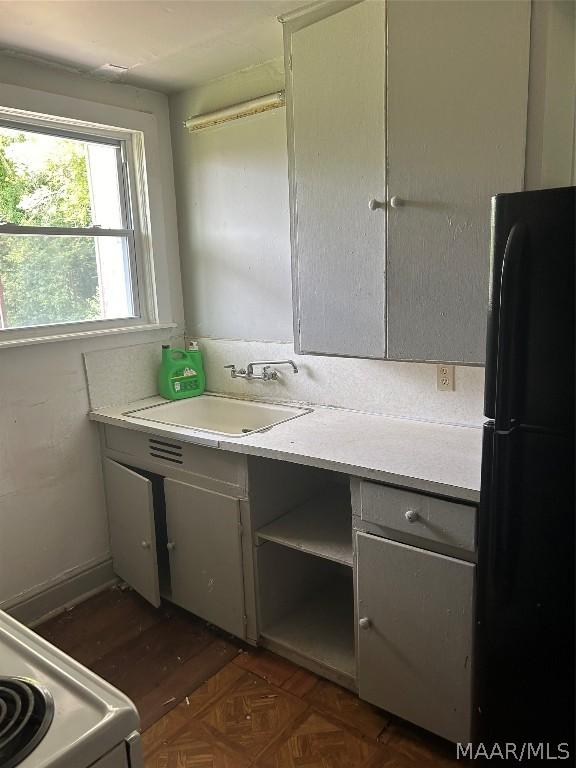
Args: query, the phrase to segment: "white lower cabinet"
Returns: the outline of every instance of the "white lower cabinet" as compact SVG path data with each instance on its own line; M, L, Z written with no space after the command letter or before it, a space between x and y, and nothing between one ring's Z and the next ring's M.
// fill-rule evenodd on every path
M159 455L156 447L150 454L145 436L129 435L122 441L115 432L113 446L107 445L104 469L113 561L116 573L156 607L163 597L239 638L264 646L354 691L364 700L452 741L469 742L472 726L472 650L477 507L343 475L274 460L251 457L229 470L232 460L224 452Z
M358 689L360 697L388 711L454 742L470 740L471 714L473 604L475 564L369 534L358 532L356 541L358 630L357 635L357 657Z
M104 472L114 572L157 608L162 596L219 627L241 638L246 636L244 582L239 499L159 475L146 470L127 467L116 461L104 458Z
M103 462L111 547L114 572L157 608L160 604L160 596L153 489L152 480L106 457Z
M234 498L170 479L164 479L166 518L171 580L171 601L238 637L245 637L244 591L242 569L240 502Z

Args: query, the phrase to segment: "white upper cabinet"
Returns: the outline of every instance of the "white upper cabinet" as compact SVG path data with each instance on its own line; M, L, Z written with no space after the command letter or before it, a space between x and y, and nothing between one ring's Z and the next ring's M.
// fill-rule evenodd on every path
M491 195L523 190L529 55L530 4L521 0L486 2L392 0L387 4L388 26L388 192L405 200L404 206L388 210L387 286L388 302L388 357L395 359L484 363L489 269Z
M385 20L383 3L370 1L352 7L294 32L289 42L291 59L287 80L291 80L288 111L291 178L292 238L294 253L294 293L297 320L295 331L299 351L305 352L380 358L385 357L385 216L370 211L368 204L371 198L382 200L385 192Z
M483 363L489 267L491 195L523 189L530 33L530 3L526 0L502 0L482 2L430 0L365 0L359 3L326 3L284 22L296 348L300 352L395 359Z

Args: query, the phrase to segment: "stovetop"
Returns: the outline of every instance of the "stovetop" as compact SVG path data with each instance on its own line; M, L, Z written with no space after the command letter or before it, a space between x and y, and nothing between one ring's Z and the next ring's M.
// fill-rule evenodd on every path
M54 701L48 689L26 678L10 677L0 677L0 765L4 768L14 768L22 763L25 757L32 752L46 734L52 722L54 713Z
M17 707L9 690L0 695L0 766L4 767L3 728L8 726L14 733L24 719L29 723L21 730L31 734L35 729L35 743L33 749L25 755L21 754L17 762L7 764L11 768L87 768L139 728L139 718L135 707L127 697L74 660L8 615L0 611L0 688L13 689L21 685L22 702L20 714L14 715L13 707ZM19 730L13 737L20 744Z

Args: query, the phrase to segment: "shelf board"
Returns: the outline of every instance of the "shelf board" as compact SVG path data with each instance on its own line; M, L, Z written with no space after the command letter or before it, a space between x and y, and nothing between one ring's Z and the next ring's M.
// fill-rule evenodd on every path
M354 684L355 678L354 618L353 596L350 582L335 578L327 589L319 591L315 596L298 606L298 608L262 631L262 636L274 649L285 650L295 658L307 659L313 661L320 667L336 674L336 678Z
M262 540L270 541L352 567L352 529L350 500L341 488L328 489L319 495L258 530L257 537Z

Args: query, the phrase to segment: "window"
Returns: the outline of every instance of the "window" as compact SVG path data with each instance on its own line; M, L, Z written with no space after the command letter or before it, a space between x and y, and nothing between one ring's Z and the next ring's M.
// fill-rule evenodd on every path
M141 318L138 284L135 231L128 159L129 138L79 133L60 126L31 125L1 120L0 125L0 337L9 330L66 324L99 323L105 327L120 319L124 325Z

